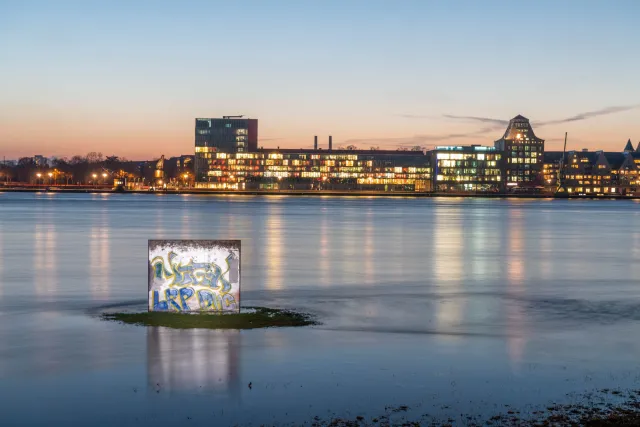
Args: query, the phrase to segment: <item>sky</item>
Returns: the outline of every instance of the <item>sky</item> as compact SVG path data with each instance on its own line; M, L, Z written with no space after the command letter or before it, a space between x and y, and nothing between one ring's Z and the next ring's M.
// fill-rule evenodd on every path
M356 144L357 148L483 144L490 145L504 133L506 121L520 113L531 120L537 136L546 140L546 150L561 150L565 132L569 132L568 149L601 149L620 152L629 138L636 146L640 140L640 32L637 25L640 1L634 0L441 1L429 0L217 1L111 0L0 0L0 156L9 159L38 154L62 157L94 151L138 160L194 153L194 118L241 114L259 120L259 147L311 148L316 134L322 148L332 134L334 147Z

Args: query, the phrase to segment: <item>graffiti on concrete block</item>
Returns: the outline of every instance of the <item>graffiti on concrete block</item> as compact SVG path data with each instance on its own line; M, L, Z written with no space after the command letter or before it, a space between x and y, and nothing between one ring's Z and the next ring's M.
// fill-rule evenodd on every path
M238 312L240 308L240 241L190 240L149 240L149 311L177 311L181 312L194 311Z

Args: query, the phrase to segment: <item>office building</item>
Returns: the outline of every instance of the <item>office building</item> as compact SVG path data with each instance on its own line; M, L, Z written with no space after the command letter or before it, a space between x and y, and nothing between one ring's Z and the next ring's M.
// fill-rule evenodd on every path
M543 183L543 164L544 140L536 137L528 119L519 115L510 120L509 124L502 138L496 141L494 145L497 150L504 152L504 182L507 189L514 187L522 187L525 189L530 189L534 187L542 187Z
M212 158L212 153L235 153L254 152L257 150L258 130L258 120L245 118L241 116L225 116L222 118L197 118L195 121L195 171L198 179L206 178L207 165Z
M195 185L199 188L226 189L284 189L307 190L404 191L430 191L430 170L427 156L420 151L346 150L261 149L256 152L246 153L211 153L204 179Z
M499 192L502 187L502 175L501 170L503 162L503 153L498 151L495 147L473 145L471 146L441 146L427 153L429 157L433 179L432 188L437 192Z

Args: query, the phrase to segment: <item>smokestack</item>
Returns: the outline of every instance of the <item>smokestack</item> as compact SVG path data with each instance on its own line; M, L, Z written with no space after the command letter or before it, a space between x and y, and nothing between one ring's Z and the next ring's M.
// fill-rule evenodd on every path
M332 136L329 136L329 148L327 149L332 150Z
M317 150L318 148L318 137L316 136L314 136L314 150Z

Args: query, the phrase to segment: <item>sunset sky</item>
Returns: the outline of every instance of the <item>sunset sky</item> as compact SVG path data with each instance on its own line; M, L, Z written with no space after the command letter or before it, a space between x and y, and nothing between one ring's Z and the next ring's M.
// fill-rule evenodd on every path
M138 159L194 153L194 118L241 114L258 119L261 147L312 147L314 134L324 147L330 134L335 146L353 144L361 148L477 144L490 145L503 134L505 121L520 113L532 121L537 136L547 140L547 150L561 149L565 130L569 132L569 149L621 150L629 137L636 146L640 140L640 0L567 1L439 1L419 0L239 1L85 0L65 1L0 0L0 159L34 155L67 156L95 151Z

